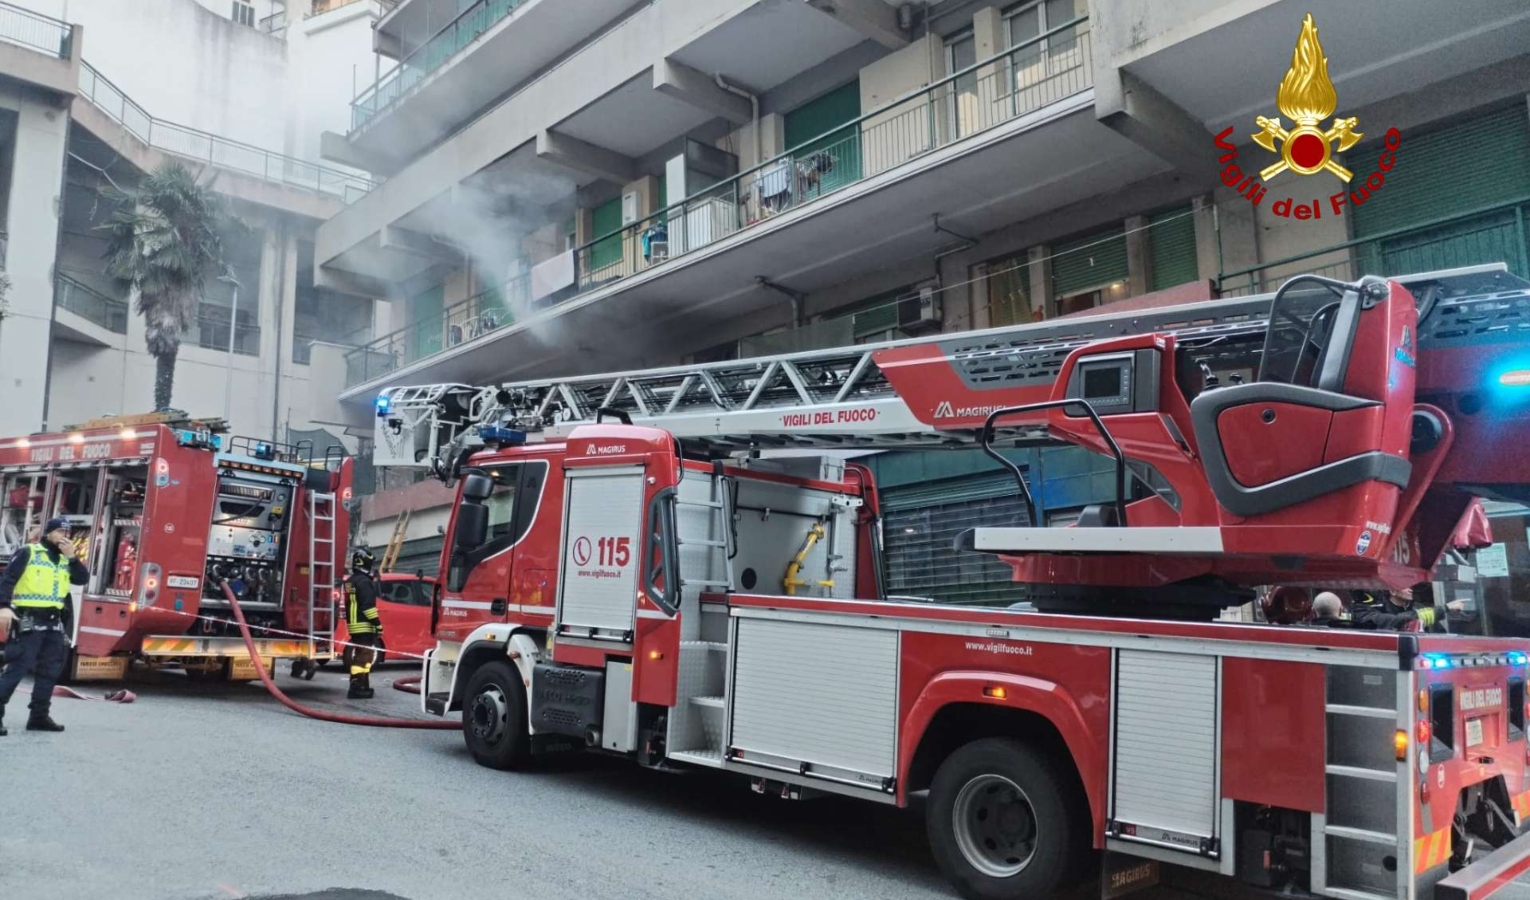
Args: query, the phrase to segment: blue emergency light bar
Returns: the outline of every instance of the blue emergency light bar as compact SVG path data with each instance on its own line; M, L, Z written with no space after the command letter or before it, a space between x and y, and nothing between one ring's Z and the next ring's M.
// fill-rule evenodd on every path
M210 449L216 451L221 450L221 438L208 432L196 432L188 430L176 430L174 433L176 441L179 446Z
M479 429L480 438L487 444L493 444L501 446L516 446L526 443L527 437L526 432L502 426L484 426Z

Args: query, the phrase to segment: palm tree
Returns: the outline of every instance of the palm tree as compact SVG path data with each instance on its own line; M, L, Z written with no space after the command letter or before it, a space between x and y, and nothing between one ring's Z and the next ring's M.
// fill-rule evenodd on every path
M236 221L229 213L224 199L207 185L199 185L191 172L178 162L168 162L142 178L136 188L111 191L114 211L102 228L109 232L105 271L123 289L137 293L136 310L145 319L147 348L155 360L154 402L157 412L170 409L175 366L182 335L190 326L207 279L224 273L226 266L221 232Z

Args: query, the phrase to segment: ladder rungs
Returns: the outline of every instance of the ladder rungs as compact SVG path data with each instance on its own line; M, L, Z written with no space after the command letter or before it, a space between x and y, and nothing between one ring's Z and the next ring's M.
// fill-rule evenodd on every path
M700 501L679 499L675 501L677 506L686 506L702 508L707 508L722 509L724 504L720 501Z
M681 578L681 583L685 586L696 586L719 587L727 588L731 587L731 583L726 581L690 579Z
M683 540L677 540L677 545L682 546L692 546L722 548L727 547L728 543L726 541L710 540Z

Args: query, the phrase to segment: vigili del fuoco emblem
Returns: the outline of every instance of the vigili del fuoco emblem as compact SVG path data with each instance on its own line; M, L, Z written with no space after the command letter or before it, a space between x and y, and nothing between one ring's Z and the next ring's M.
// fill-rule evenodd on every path
M1333 159L1333 154L1345 152L1361 139L1357 117L1334 118L1327 131L1320 129L1320 122L1332 115L1337 107L1337 94L1328 74L1328 59L1324 55L1312 15L1307 13L1293 53L1292 62L1279 87L1276 104L1282 114L1294 122L1295 127L1287 131L1279 118L1256 117L1255 124L1262 129L1251 138L1267 150L1280 153L1281 160L1262 169L1260 175L1265 182L1288 169L1300 175L1310 175L1327 170L1348 184L1353 174Z

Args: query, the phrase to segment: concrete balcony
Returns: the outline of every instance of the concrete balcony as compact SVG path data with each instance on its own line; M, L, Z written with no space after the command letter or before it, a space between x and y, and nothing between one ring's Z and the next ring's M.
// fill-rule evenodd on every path
M519 85L559 58L631 6L630 0L478 0L403 55L396 67L360 93L352 103L352 123L349 141L358 153L399 163L416 155L438 137L457 128L509 89ZM399 7L381 21L376 35L380 47L386 46L388 35L409 26L411 31L424 26L427 0L417 0Z
M531 303L517 314L453 345L439 337L442 322L420 322L352 354L343 400L365 400L387 385L453 381L484 382L521 376L563 374L673 362L673 356L792 321L787 294L817 291L907 260L926 258L953 244L952 232L978 235L1163 172L1167 165L1095 119L1089 32L1080 21L909 94L790 152L571 252L571 287L549 299L530 286ZM655 252L658 230L663 229L664 252ZM1031 53L1047 41L1045 55Z
M908 45L907 39L848 17L822 11L823 0L675 0L639 6L592 39L586 2L575 16L566 0L527 0L496 25L347 140L329 134L324 153L332 159L370 160L378 171L392 171L388 180L320 228L317 241L321 281L342 288L344 275L398 282L427 268L409 234L429 235L463 194L483 194L482 183L514 182L521 188L557 183L564 201L577 186L629 176L638 160L692 130L720 119L739 127L751 121L751 103L714 83L716 73L761 94L879 35L890 46ZM480 112L461 99L476 90L504 96ZM894 7L881 0L852 0L894 18ZM546 27L530 27L532 14L564 17ZM543 206L549 201L533 196L512 198ZM514 79L539 72L522 86ZM511 42L491 51L491 40ZM521 67L506 75L499 66ZM430 85L441 79L441 95ZM544 62L562 54L550 68Z

